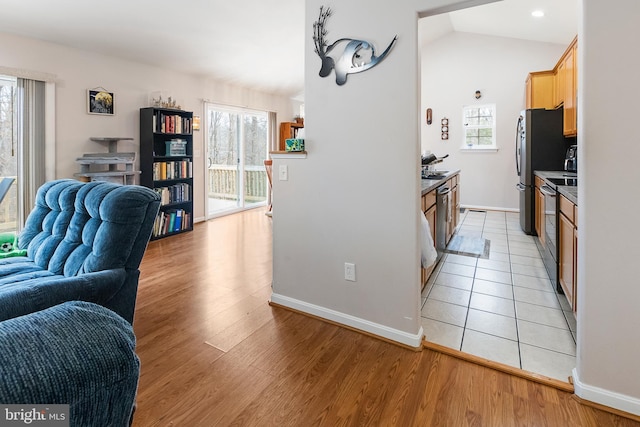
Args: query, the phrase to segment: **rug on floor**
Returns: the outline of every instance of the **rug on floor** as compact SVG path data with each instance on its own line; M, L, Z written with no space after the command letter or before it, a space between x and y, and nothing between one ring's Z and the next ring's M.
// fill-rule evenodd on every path
M490 241L486 239L477 237L471 237L460 235L454 235L451 239L444 252L460 255L488 259L490 252Z

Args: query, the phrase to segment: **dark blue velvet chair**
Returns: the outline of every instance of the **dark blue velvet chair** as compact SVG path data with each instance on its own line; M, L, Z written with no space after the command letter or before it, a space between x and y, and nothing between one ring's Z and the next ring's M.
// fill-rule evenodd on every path
M125 186L104 182L83 183L68 179L48 182L39 189L34 209L29 215L17 242L20 249L27 248L27 256L0 260L0 321L39 311L66 301L78 300L96 303L112 310L132 324L133 320L139 275L139 266L150 237L154 220L160 205L159 195L147 188L138 186Z
M69 405L69 425L76 427L125 427L130 424L137 390L140 363L135 353L135 340L131 324L110 310L96 304L78 301L71 301L33 313L0 322L0 404L36 405Z

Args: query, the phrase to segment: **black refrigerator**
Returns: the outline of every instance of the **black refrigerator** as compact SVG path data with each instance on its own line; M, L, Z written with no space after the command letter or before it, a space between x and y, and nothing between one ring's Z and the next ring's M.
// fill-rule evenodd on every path
M536 109L530 109L522 111L517 123L516 142L516 168L519 179L517 187L519 194L520 225L523 231L528 234L535 234L535 190L534 171L559 171L564 170L564 160L571 141L563 136L563 110L561 108L556 110Z

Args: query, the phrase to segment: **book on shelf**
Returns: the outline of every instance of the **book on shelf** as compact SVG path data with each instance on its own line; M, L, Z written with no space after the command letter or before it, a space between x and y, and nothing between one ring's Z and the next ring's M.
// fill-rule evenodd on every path
M182 210L177 210L176 213L174 225L174 229L175 231L182 230L181 226L182 222L182 219L184 211Z
M160 211L156 217L153 229L153 237L163 236L167 234L190 229L192 225L192 214L182 209L171 209L173 210Z
M175 134L192 134L192 117L184 117L179 114L171 114L161 111L157 111L153 118L153 128L155 132Z
M176 179L181 179L192 178L192 160L180 160L178 161L154 162L153 167L153 178L155 181Z
M186 183L179 183L171 186L161 187L157 187L153 190L160 196L161 200L161 206L168 205L168 204L185 202L190 201L190 185Z

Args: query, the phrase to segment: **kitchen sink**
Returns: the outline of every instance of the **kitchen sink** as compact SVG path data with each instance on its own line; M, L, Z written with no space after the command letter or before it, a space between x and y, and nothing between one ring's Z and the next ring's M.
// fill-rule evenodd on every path
M571 178L567 177L568 178L547 178L547 182L548 181L553 184L557 185L570 186L577 186L577 180L576 176Z
M423 179L442 179L450 171L445 171L439 170L437 171L426 171L422 176Z

